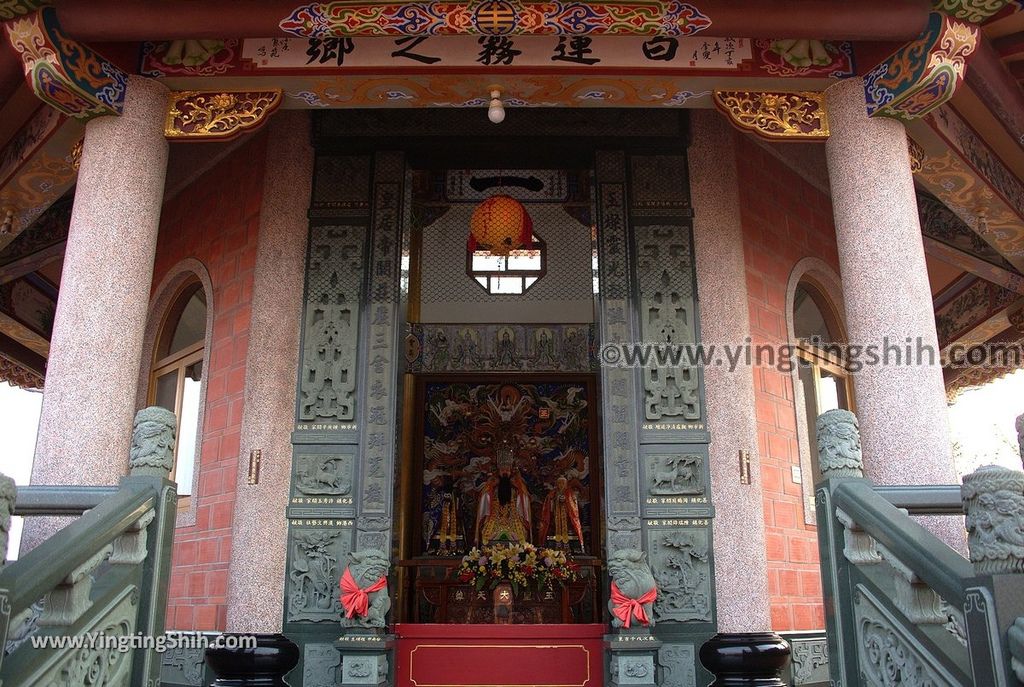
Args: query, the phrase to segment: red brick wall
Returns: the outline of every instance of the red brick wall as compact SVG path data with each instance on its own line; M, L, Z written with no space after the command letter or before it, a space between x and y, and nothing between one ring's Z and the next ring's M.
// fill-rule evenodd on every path
M155 262L154 286L160 283L169 269L185 258L198 259L206 268L212 281L213 333L206 351L206 401L198 482L195 526L179 528L175 534L168 605L167 628L183 630L224 630L226 625L228 571L243 404L253 278L265 162L265 136L259 135L250 140L164 205Z
M819 257L839 271L830 198L748 138L738 134L737 158L751 332L754 344L789 344L785 313L787 282L796 263L807 256ZM765 364L755 368L754 382L764 500L769 583L773 629L777 631L824 629L824 623L816 530L805 523L801 485L793 482L791 467L800 465L792 376Z

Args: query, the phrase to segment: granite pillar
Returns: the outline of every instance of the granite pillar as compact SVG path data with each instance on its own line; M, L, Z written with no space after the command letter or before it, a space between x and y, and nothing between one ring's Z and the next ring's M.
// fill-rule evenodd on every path
M711 366L704 369L710 448L711 496L715 506L714 533L716 598L719 632L750 632L768 630L771 626L769 603L762 486L760 476L755 408L753 367L741 365L731 372L727 366ZM702 338L706 345L742 345L750 336L734 132L719 113L709 110L694 110L691 115L692 137L689 159L694 215L694 243L698 289L700 298ZM750 451L752 484L740 483L739 451Z
M867 117L862 79L854 78L835 84L826 93L832 133L826 145L847 324L850 345L876 347L881 356L889 345L889 364L866 364L852 375L860 424L866 476L878 483L958 483L949 436L946 400L932 302L904 125L896 120ZM913 351L928 349L935 357L906 362L908 340ZM895 365L896 354L902 353L901 362Z
M57 304L32 476L32 484L114 485L127 471L136 389L153 274L153 264L163 196L168 150L164 132L168 90L156 81L135 76L129 78L123 115L98 117L87 124L63 268L60 296ZM27 521L22 551L32 548L54 531L56 522L49 519Z
M284 592L287 528L285 512L288 501L291 467L291 437L295 413L295 372L298 368L299 339L309 207L313 169L313 153L310 143L310 120L308 111L286 111L276 114L270 124L254 279L250 336L246 367L246 384L228 592L227 630L234 632L279 632L281 628L281 602ZM249 484L250 452L259 450L261 455L257 484Z

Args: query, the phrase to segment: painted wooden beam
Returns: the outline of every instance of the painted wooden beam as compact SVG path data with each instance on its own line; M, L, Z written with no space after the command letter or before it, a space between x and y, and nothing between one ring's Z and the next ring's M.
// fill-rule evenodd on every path
M465 0L438 2L343 3L282 0L254 3L248 0L206 0L201 3L179 0L155 3L138 0L62 0L58 8L60 20L71 36L86 41L171 40L189 38L221 39L283 35L311 36L383 34L387 26L395 27L394 34L493 33L478 6ZM781 37L844 40L908 41L926 28L929 0L693 0L689 3L672 0L641 0L623 5L586 0L568 5L521 0L498 0L488 3L509 16L513 25L505 28L514 33L582 33L599 32L680 34L688 26L711 35L757 38ZM640 11L625 23L614 22L615 15L634 7ZM578 18L567 25L548 15L558 14L559 9ZM437 15L460 17L442 27L434 26ZM592 11L580 14L578 7ZM596 23L587 23L593 14Z

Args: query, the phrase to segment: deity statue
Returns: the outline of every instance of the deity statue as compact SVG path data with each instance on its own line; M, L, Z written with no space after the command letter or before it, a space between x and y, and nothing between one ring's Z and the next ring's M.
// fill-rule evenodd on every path
M453 479L448 475L434 477L430 482L431 489L426 506L425 513L427 517L425 524L426 545L428 553L444 556L462 555L464 551L464 542L463 529L459 514L459 501Z
M498 474L490 477L481 490L477 511L475 539L478 544L489 544L495 542L528 543L531 527L530 498L527 485L518 470L514 467L511 447L506 440L497 449Z
M580 518L577 493L564 476L560 476L546 497L542 507L538 545L543 546L548 544L549 534L553 524L554 534L550 537L554 548L569 550L571 540L570 525L580 547L580 553L585 553L584 540Z

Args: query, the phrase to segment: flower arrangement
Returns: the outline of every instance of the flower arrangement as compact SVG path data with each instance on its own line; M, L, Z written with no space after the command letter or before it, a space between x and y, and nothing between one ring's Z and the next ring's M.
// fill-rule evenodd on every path
M458 575L459 581L472 584L479 590L487 586L492 589L505 579L511 584L514 592L518 594L520 588L551 589L556 582L560 585L576 580L579 574L579 565L570 560L564 551L547 548L541 548L528 543L493 545L473 548L463 559Z

